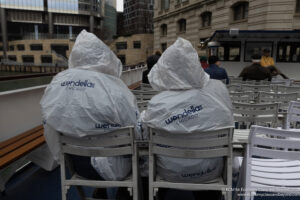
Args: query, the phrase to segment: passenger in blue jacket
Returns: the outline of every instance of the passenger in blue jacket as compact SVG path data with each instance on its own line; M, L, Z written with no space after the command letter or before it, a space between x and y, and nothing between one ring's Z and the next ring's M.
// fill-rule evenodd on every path
M213 79L221 80L226 79L226 84L229 84L229 79L227 73L225 69L220 67L220 63L221 64L218 57L216 56L210 56L208 60L209 64L209 67L205 69L205 72L210 75L210 78Z

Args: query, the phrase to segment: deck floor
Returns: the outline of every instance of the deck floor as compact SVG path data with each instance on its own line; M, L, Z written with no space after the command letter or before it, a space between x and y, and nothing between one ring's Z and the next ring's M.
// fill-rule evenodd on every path
M0 200L61 200L60 175L60 171L59 167L51 172L46 171L38 167L33 164L31 164L14 176L8 183L5 195L0 195ZM169 191L166 196L166 200L194 200L191 192L179 191ZM300 197L258 197L254 200L299 200ZM69 200L80 200L75 189L71 188L69 192ZM86 194L92 194L93 190L92 188L85 188ZM204 200L208 200L205 197Z

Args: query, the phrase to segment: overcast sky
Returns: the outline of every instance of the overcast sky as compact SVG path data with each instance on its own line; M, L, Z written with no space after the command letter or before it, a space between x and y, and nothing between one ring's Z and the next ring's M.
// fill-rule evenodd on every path
M117 11L123 11L123 0L117 0Z

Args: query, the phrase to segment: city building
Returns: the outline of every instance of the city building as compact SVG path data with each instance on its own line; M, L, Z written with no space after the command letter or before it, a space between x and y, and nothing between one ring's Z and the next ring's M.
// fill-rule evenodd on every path
M147 34L136 34L129 36L121 36L114 40L110 45L110 47L115 53L124 65L135 65L139 63L144 62L145 63L148 57L148 56L152 55L153 51L153 34L145 33Z
M52 56L53 65L56 57L60 52L63 57L68 55L67 51L70 50L71 44L81 30L84 29L94 33L99 36L101 32L104 9L104 1L96 0L30 0L26 1L4 0L0 0L0 10L1 32L0 36L1 40L0 47L1 50L0 57L7 58L8 55L18 62L24 62L22 58L27 56L31 59L24 59L39 65L41 60L40 56ZM24 46L26 51L22 50L19 50L18 45ZM46 38L49 41L44 44ZM66 40L68 44L66 49ZM36 43L40 44L35 47ZM51 44L48 42L54 42ZM14 45L16 42L17 46Z
M153 16L153 12L154 0L124 0L124 9L123 16L124 34L126 35L144 33L153 33L153 21L152 23Z
M105 0L105 6L104 11L105 11L103 23L103 30L100 35L100 38L104 40L112 40L117 34L117 17L116 4L116 0Z
M300 57L300 0L281 1L279 0L162 0L155 1L154 18L154 49L159 49L164 50L174 42L179 36L189 40L198 52L199 56L208 55L207 41L213 41L218 42L218 47L211 51L218 55L222 62L222 66L226 69L229 75L238 76L242 69L251 63L251 56L255 53L262 54L263 49L269 49L277 67L290 78L297 78L297 73L299 69Z
M201 50L203 40L204 41L208 38L217 30L229 30L233 28L241 30L295 30L300 29L300 0L283 1L277 0L159 0L155 2L154 17L153 21L154 25L154 48L164 50L175 41L177 37L182 37L189 40L199 52L199 54L203 54L206 52ZM231 44L232 47L237 44Z

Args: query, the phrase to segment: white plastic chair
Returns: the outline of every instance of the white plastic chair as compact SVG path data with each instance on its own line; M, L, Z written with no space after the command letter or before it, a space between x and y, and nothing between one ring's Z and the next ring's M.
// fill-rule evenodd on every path
M289 104L290 101L296 101L298 97L298 93L277 93L263 92L259 92L259 103L280 103L280 108L279 106L280 111L287 111Z
M231 84L231 83L228 85L226 85L229 92L241 92L241 84Z
M151 90L147 91L137 90L132 90L133 94L135 95L138 102L147 101L148 101L154 96L159 93L157 92L159 91L149 91Z
M138 103L137 101L138 108L140 112L141 112L147 109L148 101L139 101Z
M244 188L247 194L245 198L247 200L253 200L257 190L262 191L269 192L271 191L283 193L297 193L300 197L300 132L271 128L256 126L252 126L250 132L249 141L247 145L247 153L243 165L245 170L245 174L243 174L244 179Z
M150 128L149 153L149 200L153 200L159 188L169 188L187 190L195 191L208 190L221 191L225 197L226 200L231 200L231 192L225 190L232 187L232 129L229 128L211 131L200 131L192 133L171 133L164 131ZM157 155L181 158L200 159L220 157L225 157L224 175L227 179L225 180L221 177L215 180L204 183L195 183L169 182L159 177L156 172L156 157Z
M246 92L247 91L256 92L256 93L261 91L265 91L267 92L271 91L271 86L269 85L263 85L247 84L243 84L241 85L242 91Z
M277 88L277 93L298 93L298 99L300 96L300 86L286 86L278 85Z
M140 89L143 91L153 91L153 89L151 85L150 84L142 83L141 84Z
M235 122L244 123L248 129L250 125L262 125L274 127L277 125L278 110L279 104L277 103L252 104L246 103L241 103L233 102L233 114Z
M253 102L255 100L255 96L253 92L230 92L229 94L232 102L236 102L249 103Z
M85 196L81 186L86 186L98 188L121 187L127 187L134 200L140 199L138 196L138 174L137 151L136 146L134 143L134 130L131 126L126 128L122 128L112 132L96 136L91 137L77 138L67 136L60 134L60 143L61 151L60 155L62 196L62 200L66 200L67 198L68 189L72 186L76 186L79 192L81 199L90 199ZM68 154L81 156L94 157L105 157L118 156L131 155L132 159L132 173L131 177L125 180L121 181L108 181L92 180L88 180L77 175L73 168L72 163L69 158ZM71 175L70 179L66 179L66 167L68 167Z
M289 104L289 105L286 118L286 128L291 128L291 124L293 128L297 128L297 121L299 124L300 120L300 102L296 101L291 101Z

